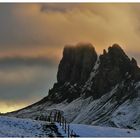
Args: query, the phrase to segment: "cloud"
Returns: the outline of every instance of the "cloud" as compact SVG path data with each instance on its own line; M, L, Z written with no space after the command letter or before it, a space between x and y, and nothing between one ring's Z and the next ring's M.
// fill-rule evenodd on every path
M24 66L42 66L40 67L44 66L49 67L54 66L58 63L55 62L55 60L50 59L42 57L25 57L15 56L13 57L6 57L0 58L0 68L2 69L6 67L10 67L10 68L14 67L15 69L15 67Z
M139 49L139 37L140 33L138 29L139 29L139 13L138 9L140 8L140 4L98 4L92 3L94 4L73 4L75 3L67 4L59 4L1 4L0 7L1 10L0 19L2 19L2 24L0 27L1 32L0 35L0 49L14 49L25 48L23 49L31 48L35 49L36 48L42 49L43 48L53 47L62 48L65 44L70 43L74 44L80 41L84 41L93 43L97 49L97 50L101 52L103 48L106 48L114 43L121 44L127 50L132 50L132 46L137 49Z
M51 87L52 89L53 84L56 80L56 75L57 67L56 62L53 61L46 58L42 58L22 57L3 57L5 58L0 58L0 103L1 107L0 111L5 112L21 108L22 107L26 106L35 102L48 95L48 91Z
M19 105L26 106L29 104L34 103L34 102L39 100L44 97L47 96L48 92L49 89L52 88L54 81L56 81L56 72L56 67L49 67L42 65L44 66L30 65L32 66L27 65L12 67L12 69L8 68L8 67L4 69L0 69L0 103L3 103L4 106L5 104L10 107L13 106L18 107Z
M16 14L18 21L22 28L25 29L25 33L29 31L30 36L35 37L30 34L35 34L36 38L40 44L48 46L56 46L61 47L68 43L76 43L80 41L87 41L93 43L100 51L104 48L117 42L123 46L127 49L132 50L132 44L138 49L139 37L139 32L136 30L139 28L139 24L137 24L137 17L138 11L135 10L136 5L126 4L46 4L42 6L32 5L32 9L31 6L25 6L28 13L22 9ZM44 12L41 12L42 7ZM32 40L35 42L35 39ZM139 6L138 4L137 10ZM34 43L37 44L39 43Z
M57 23L57 25L55 21L56 20L52 20L51 26L51 27L55 28L54 33L53 33L57 41L57 35L58 37L61 32L61 37L60 35L59 40L60 42L71 43L75 43L81 41L90 42L96 47L98 52L100 52L105 48L115 43L119 44L123 47L125 51L129 52L130 57L135 53L140 50L139 43L140 45L139 35L140 37L140 18L139 14L140 4L130 4L126 3L118 4L97 4L93 3L95 4L48 4L41 6L43 7L43 11L49 19L51 19L50 17L54 17L53 19L56 19ZM139 57L135 56L138 58L138 62L140 63ZM51 22L51 20L50 21L47 23ZM61 39L62 36L62 41Z
M82 4L70 3L54 3L56 4L52 3L48 3L46 4L42 4L40 9L42 13L43 12L57 12L55 13L59 12L62 13L66 13L75 9L81 9L84 5L88 5L86 4L85 3L82 7Z
M26 105L46 95L48 90L53 84L55 80L58 64L61 58L63 47L67 44L76 44L79 42L89 42L93 44L98 52L101 53L103 49L115 43L120 44L129 55L137 58L140 65L140 60L139 56L140 48L139 46L140 42L139 38L140 34L140 16L139 14L140 4L131 4L125 3L118 4L104 3L76 3L60 4L54 3L38 4L34 3L30 4L24 4L0 4L0 22L1 20L0 29L0 102L10 106L15 103L17 106Z

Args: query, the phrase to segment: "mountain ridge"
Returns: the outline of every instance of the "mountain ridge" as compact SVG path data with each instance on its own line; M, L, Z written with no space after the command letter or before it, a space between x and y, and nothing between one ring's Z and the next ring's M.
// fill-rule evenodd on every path
M20 110L10 113L5 115L20 117L34 118L39 115L47 115L51 110L56 109L61 110L69 122L76 123L88 124L104 126L111 126L115 127L140 129L140 123L138 118L140 117L140 69L137 64L136 60L134 58L130 59L126 54L122 48L117 44L110 46L107 51L103 49L103 54L98 56L94 47L90 44L81 44L81 43L75 46L69 46L64 47L63 56L58 67L57 80L52 89L49 90L49 94L44 98L38 102L30 106Z
M69 101L70 100L71 101L76 98L80 96L81 95L77 93L77 95L76 95L75 91L80 90L79 87L85 85L88 79L92 71L93 73L93 78L92 78L90 83L92 83L91 87L89 87L93 90L89 91L86 91L89 93L85 93L85 96L91 96L91 95L95 97L95 99L100 97L104 94L108 92L114 86L121 81L126 78L126 73L132 76L131 77L131 78L136 80L140 80L140 69L138 68L136 60L133 58L131 61L130 59L119 45L115 44L108 48L108 52L106 51L98 57L98 63L100 63L98 66L98 72L95 73L94 67L97 60L97 54L94 47L90 45L87 45L83 44L86 46L81 46L88 51L88 48L91 52L91 47L93 47L93 51L89 55L89 51L85 59L80 59L82 58L78 56L81 61L75 64L75 59L73 63L69 63L69 59L65 58L65 55L69 57L68 51L68 49L66 53L66 48L64 49L63 56L62 60L60 62L57 75L58 78L58 81L54 86L49 92L49 97L53 98L54 100L56 91L58 94L60 86L61 88L61 92L59 97L64 94L65 91L66 93L66 98L62 99L60 102L66 99L71 94ZM84 75L86 80L82 80L82 82L78 82L81 81L80 76L77 75L81 73L81 71L84 71L89 75L81 74ZM81 65L79 66L79 63L82 64L86 58L92 60L87 62L89 62L90 63L85 63L82 65L88 65L88 68L87 66L85 70ZM66 87L67 85L68 87L70 83L70 85L75 85L73 89L75 90L70 93L66 91L68 91ZM61 84L61 80L59 80L59 79L63 77L64 75L68 76ZM78 49L81 55L81 52L79 46L74 47L76 48L72 47L73 51ZM70 77L69 77L74 70L75 74ZM82 89L81 93L86 90ZM80 80L78 81L75 80L76 78ZM56 102L60 100L58 98L56 99L57 101ZM71 73L71 68L73 71ZM65 66L68 64L68 67ZM76 70L75 67L78 67ZM66 69L66 73L65 75L65 71ZM74 80L77 82L73 82ZM71 47L67 48L70 49L70 48ZM77 83L78 86L76 86ZM75 95L71 95L74 94L75 93ZM59 73L61 72L62 74ZM73 81L70 80L72 79ZM95 91L96 93L93 92Z

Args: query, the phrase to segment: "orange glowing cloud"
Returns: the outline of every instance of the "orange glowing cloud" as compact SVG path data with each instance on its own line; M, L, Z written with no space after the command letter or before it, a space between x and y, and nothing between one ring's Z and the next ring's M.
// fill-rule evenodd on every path
M75 44L80 41L87 42L91 42L96 48L98 52L102 52L103 49L106 48L114 43L117 43L124 47L125 50L129 52L136 50L140 51L139 46L140 43L139 38L140 33L138 29L139 29L139 23L138 8L140 8L140 4L98 4L92 3L94 4L12 4L10 11L14 20L10 27L15 26L11 36L13 38L9 42L14 43L9 45L8 52L10 47L14 49L10 52L13 53L13 51L18 52L18 54L24 54L37 55L46 55L48 54L57 57L56 55L60 58L60 53L55 54L51 51L50 47L57 51L59 50L55 48L63 49L65 44ZM20 50L17 48L22 48L21 52L16 50ZM8 46L8 39L7 44ZM10 35L7 36L10 37Z

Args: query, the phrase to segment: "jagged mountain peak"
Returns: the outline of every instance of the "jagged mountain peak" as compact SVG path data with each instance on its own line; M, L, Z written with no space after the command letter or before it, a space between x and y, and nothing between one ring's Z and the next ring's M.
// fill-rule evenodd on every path
M133 58L131 61L130 59L126 54L122 48L117 44L115 44L108 48L108 52L105 50L103 50L103 54L99 56L100 64L97 70L96 75L92 78L90 86L90 90L89 90L87 95L89 96L93 96L94 99L100 98L100 97L108 92L116 85L124 81L129 77L129 81L131 82L132 80L136 81L140 80L140 69L138 68L136 60ZM87 94L87 91L86 92Z
M120 45L116 44L112 44L114 45L108 47L108 51L104 49L103 50L103 54L100 56L104 55L102 56L106 55L114 57L121 57L119 56L124 57L128 59L128 57Z
M112 46L108 47L108 51L107 52L104 48L103 53L102 55L105 56L103 55L108 55L109 57L116 58L118 57L118 59L123 58L129 60L130 60L128 56L127 56L125 52L122 48L122 47L117 44L113 44Z
M115 85L123 81L126 77L126 73L131 76L131 81L132 79L134 80L139 79L140 71L137 66L137 63L135 59L130 60L130 59L125 53L123 49L117 44L113 44L110 48L109 46L108 51L104 50L102 55L99 56L99 60L95 49L92 44L88 43L79 43L75 46L67 45L64 47L63 56L60 62L57 75L57 80L58 80L54 87L50 90L49 94L50 98L54 100L56 98L55 102L56 101L61 101L67 99L71 101L76 98L77 98L83 94L86 97L92 96L95 99L99 98L103 95L110 91ZM57 95L56 97L56 93L57 91Z
M107 70L107 71L110 75L109 74L109 78L112 73L113 73L113 76L118 75L116 76L120 77L120 79L121 81L124 77L126 72L127 72L135 77L133 71L138 70L137 62L134 58L130 59L122 48L117 44L116 44L112 45L112 46L108 48L108 52L105 50L104 50L102 55L100 55L100 65L101 73L106 73L106 68ZM117 77L114 79L118 79Z
M113 44L112 46L108 48L108 54L112 56L113 57L118 57L118 60L120 58L121 60L121 58L129 60L128 56L126 54L122 48L122 47L117 44Z
M124 52L122 48L119 44L115 43L107 49L109 50L107 51L115 50L113 51L117 51Z

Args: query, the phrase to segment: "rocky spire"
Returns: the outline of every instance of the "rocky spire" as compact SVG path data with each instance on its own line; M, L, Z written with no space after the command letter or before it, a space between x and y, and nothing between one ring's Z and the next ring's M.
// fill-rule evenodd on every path
M91 44L81 44L81 43L74 46L72 46L68 45L64 47L63 56L63 57L59 65L57 76L57 79L59 83L63 83L67 82L74 83L83 83L87 80L92 69L97 59L97 54L94 48Z

